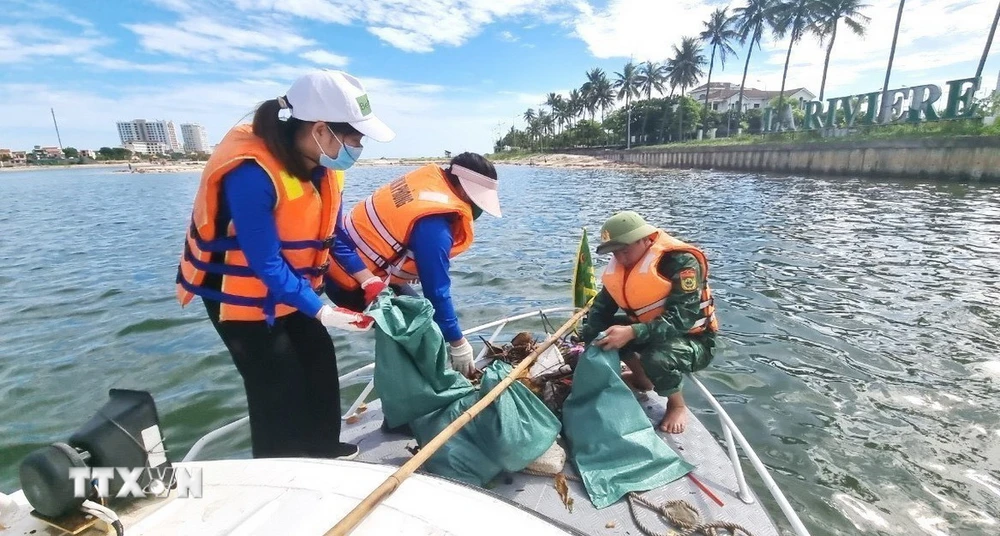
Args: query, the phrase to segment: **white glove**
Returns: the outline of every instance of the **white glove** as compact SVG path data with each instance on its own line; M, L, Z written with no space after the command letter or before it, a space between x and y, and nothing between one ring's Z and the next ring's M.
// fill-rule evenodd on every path
M347 331L363 332L371 329L374 320L371 316L356 312L340 307L333 307L329 305L324 305L316 317L325 327L331 327Z
M473 349L471 345L464 337L461 344L457 346L449 344L448 349L451 361L452 368L470 379L476 370L473 361Z

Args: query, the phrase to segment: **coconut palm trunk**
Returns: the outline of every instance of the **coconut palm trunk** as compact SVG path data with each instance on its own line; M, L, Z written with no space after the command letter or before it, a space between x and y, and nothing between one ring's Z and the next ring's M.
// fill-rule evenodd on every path
M738 113L742 114L742 105L744 96L744 92L745 84L748 73L748 69L752 52L753 46L751 45L747 50L747 57L746 55L745 65L741 82L740 90L738 99L737 110Z
M993 40L998 24L1000 21L1000 4L998 4L997 12L993 21L982 56L977 69L976 76L977 81L981 77Z
M786 60L784 65L784 69L783 73L782 82L779 94L779 108L784 104L784 100L783 100L786 83L787 74L790 61L791 52L795 42L794 35L794 29L793 32L793 36L789 44L788 50L786 54Z
M716 45L713 44L709 70L707 78L706 87L705 99L703 111L703 128L702 130L705 136L707 136L708 126L708 105L712 73L714 66L714 62L716 50Z
M896 20L894 33L892 42L890 52L883 89L883 98L888 89L897 41L905 0L900 0L899 7Z
M647 92L646 99L647 105L643 113L643 118L640 136L641 136L640 140L644 143L648 142L647 130L649 111L648 102L651 98L651 92Z
M829 64L837 33L837 22L835 22L831 33L830 40L825 56L824 67L822 76L819 96L819 100L823 102L825 88L825 84L827 77Z

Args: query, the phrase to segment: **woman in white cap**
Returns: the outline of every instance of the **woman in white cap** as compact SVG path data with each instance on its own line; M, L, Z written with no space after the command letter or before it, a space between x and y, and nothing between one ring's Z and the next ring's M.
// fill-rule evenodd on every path
M327 327L354 330L370 329L371 317L322 304L318 291L333 254L361 282L374 278L350 247L344 245L341 223L341 194L344 171L360 157L364 135L383 142L392 140L394 133L372 113L367 93L359 80L341 71L315 71L296 80L285 95L259 104L251 125L238 125L223 138L205 167L196 197L177 277L177 293L182 306L201 296L213 325L227 347L243 380L248 400L253 457L354 457L358 447L340 442L340 401L336 354ZM278 117L283 109L291 112L288 120Z
M473 349L462 334L450 295L449 260L468 249L473 241L473 221L485 212L500 218L497 173L492 163L482 155L466 152L454 157L446 168L431 164L415 170L380 188L353 208L344 221L345 230L355 245L365 266L378 277L388 278L390 282L405 289L407 284L419 279L423 294L434 306L434 318L449 346L452 367L468 377L474 376ZM335 303L359 311L374 299L375 292L356 282L360 280L339 258L330 266L327 293Z

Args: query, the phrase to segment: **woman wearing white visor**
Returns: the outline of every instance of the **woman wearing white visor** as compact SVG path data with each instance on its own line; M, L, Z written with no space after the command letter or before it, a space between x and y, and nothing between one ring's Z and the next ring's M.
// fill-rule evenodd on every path
M408 289L405 285L419 279L423 293L434 307L434 319L448 343L453 368L469 377L474 376L473 349L461 332L451 298L449 270L451 258L467 250L473 242L473 221L485 212L500 218L497 174L493 164L482 155L467 152L454 157L445 169L433 164L419 168L380 188L356 206L345 218L345 228L366 267L378 277L387 279L398 288ZM357 283L360 278L349 275L353 272L339 262L333 262L328 273L327 293L336 304L359 311L364 309L384 286L375 282Z
M195 201L176 280L178 298L183 306L199 295L216 330L227 347L247 391L253 457L353 457L358 447L340 442L340 396L335 348L326 327L358 331L370 327L363 315L323 305L317 292L333 255L343 264L363 267L352 246L344 246L340 214L344 172L359 158L362 136L389 142L395 134L373 114L362 82L342 71L315 71L296 80L285 95L263 102L256 110L252 125L238 125L225 136L207 163ZM351 271L362 282L372 277L370 270Z

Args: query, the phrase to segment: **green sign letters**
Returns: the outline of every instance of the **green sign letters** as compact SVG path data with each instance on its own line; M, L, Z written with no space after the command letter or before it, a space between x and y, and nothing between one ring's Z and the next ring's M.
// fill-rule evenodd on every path
M828 99L825 107L822 101L809 101L804 103L803 131L835 127L852 127L856 125L884 125L904 122L915 123L945 119L961 119L975 116L974 94L979 86L979 78L967 78L947 82L947 100L943 113L939 114L934 105L944 96L939 86L930 84L850 96ZM798 130L791 104L786 102L780 112L771 107L765 108L763 114L763 130L767 132Z

